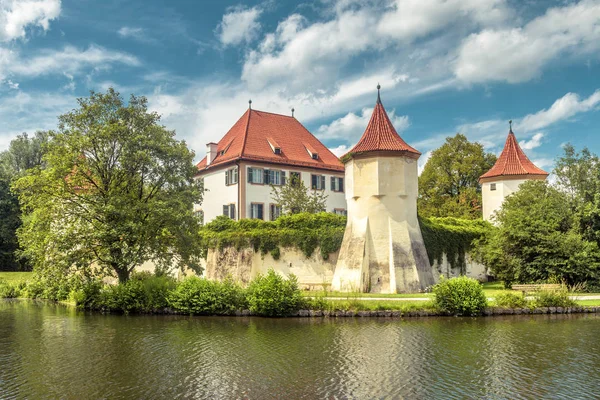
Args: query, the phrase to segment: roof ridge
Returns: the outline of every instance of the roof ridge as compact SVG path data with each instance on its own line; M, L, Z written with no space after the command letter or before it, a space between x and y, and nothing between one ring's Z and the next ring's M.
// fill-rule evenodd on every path
M281 117L294 118L295 120L295 117L288 115L271 112L259 110L253 109L251 111L263 113L267 114L281 116Z
M243 138L242 145L239 155L239 157L242 157L244 153L245 148L248 135L248 131L250 122L250 116L253 110L249 108L247 112L248 116L247 117L246 125Z

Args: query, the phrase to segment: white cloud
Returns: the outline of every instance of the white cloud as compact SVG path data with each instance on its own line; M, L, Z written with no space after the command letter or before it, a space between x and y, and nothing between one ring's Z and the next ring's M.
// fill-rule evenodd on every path
M543 69L550 61L563 56L577 56L585 54L593 54L600 49L600 0L583 0L576 3L570 3L563 7L549 8L545 14L530 21L523 27L499 29L486 29L478 33L472 34L462 43L454 69L456 76L461 80L468 83L476 83L488 81L505 81L511 83L527 81L540 75Z
M257 37L261 26L258 20L262 12L261 8L255 7L247 9L241 6L239 6L230 10L228 13L224 14L221 22L217 28L217 31L220 42L225 46L238 45L242 43L249 43Z
M347 153L350 149L350 147L343 144L336 147L329 149L338 157L340 157Z
M549 109L540 110L539 112L525 116L522 120L517 123L517 128L526 131L531 131L544 128L559 121L567 119L579 113L586 112L591 110L600 105L600 88L586 99L581 100L579 95L574 93L568 93L561 98L556 100Z
M0 0L0 40L5 42L25 37L28 26L36 26L45 31L49 29L50 20L57 19L61 11L61 0Z
M93 45L86 49L82 50L72 46L67 46L61 50L51 50L47 49L38 51L36 56L26 59L22 58L15 52L11 52L5 56L5 63L2 62L3 58L2 52L0 50L0 77L7 75L12 75L28 77L34 77L52 74L66 74L74 75L87 68L100 69L105 69L116 63L132 66L137 66L141 64L135 56L122 52L109 50L99 46Z
M373 108L363 108L360 114L356 114L351 112L342 117L331 122L330 124L322 125L316 130L316 136L321 140L344 139L350 144L354 144L360 139L366 128L373 112ZM396 116L393 109L388 115L397 132L400 133L410 126L410 124L408 116Z
M524 141L519 142L520 147L524 150L531 150L541 146L542 142L542 138L546 135L545 134L540 132L541 133L536 133L530 140Z
M144 29L139 27L133 27L125 26L120 28L117 32L120 37L125 38L130 38L143 43L157 43L156 40L149 36L148 32Z
M386 64L403 74L405 69L410 67L417 71L425 69L447 76L448 72L443 62L430 62L434 57L447 58L449 44L445 38L430 37L453 24L465 29L483 24L497 24L510 14L504 0L431 0L426 2L418 0L398 0L389 7L383 9L373 2L344 2L342 7L338 2L331 19L310 24L305 18L295 13L279 23L275 31L266 35L258 47L247 54L242 73L242 79L256 91L277 82L285 82L286 88L293 93L306 90L317 92L325 87L331 87L331 83L342 75L343 67L356 56L368 52L377 52L378 61L386 60ZM427 44L410 49L408 45L419 39L425 40ZM385 49L392 49L392 53L384 54Z

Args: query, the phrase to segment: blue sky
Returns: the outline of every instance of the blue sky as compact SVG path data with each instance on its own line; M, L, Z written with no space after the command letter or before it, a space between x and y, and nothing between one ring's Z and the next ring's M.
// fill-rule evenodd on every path
M131 93L148 96L150 107L163 115L163 123L189 144L201 159L207 142L219 140L247 108L250 97L256 109L287 114L293 106L298 119L339 155L356 142L365 128L376 98L376 84L382 84L382 100L402 138L422 152L421 165L446 136L461 132L498 154L506 137L509 118L514 120L515 133L532 160L548 171L565 141L600 152L600 0L372 0L326 0L310 2L275 1L149 0L112 1L70 0L0 0L0 149L4 149L16 133L55 128L57 115L76 107L76 98L113 86L127 97Z

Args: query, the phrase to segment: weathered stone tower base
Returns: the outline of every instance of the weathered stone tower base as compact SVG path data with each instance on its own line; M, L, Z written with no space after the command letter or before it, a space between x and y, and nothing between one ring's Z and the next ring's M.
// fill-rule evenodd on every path
M434 284L433 272L428 259L419 226L409 226L406 221L400 222L390 219L370 222L368 217L348 224L345 233L332 283L332 289L337 291L354 292L389 293L413 293L422 291L427 287ZM388 226L385 232L373 227L383 224Z

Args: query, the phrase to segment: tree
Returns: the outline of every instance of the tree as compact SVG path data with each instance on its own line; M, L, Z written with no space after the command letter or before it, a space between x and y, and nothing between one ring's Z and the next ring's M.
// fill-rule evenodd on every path
M579 231L574 221L574 212L570 206L567 194L551 186L545 181L534 180L523 183L518 191L507 197L496 215L497 227L493 229L487 238L476 246L476 255L484 264L490 268L495 277L507 282L531 283L556 278L570 284L586 281L593 284L597 283L600 277L600 250L596 242L587 240Z
M563 147L564 154L556 159L555 173L558 187L566 193L570 204L575 214L575 223L578 229L586 239L594 241L600 245L600 159L586 147L578 153L570 143Z
M40 165L45 145L48 139L48 132L38 131L30 138L27 133L23 133L11 142L8 149L0 153L0 270L17 270L28 269L28 265L17 254L19 247L16 232L21 225L21 214L17 196L10 191L11 182L24 174L26 170Z
M288 214L296 214L304 212L313 213L323 212L326 208L327 195L323 191L313 190L312 192L307 188L299 177L292 175L283 186L271 186L271 193L276 204L281 205L283 213Z
M418 207L420 215L425 217L438 216L448 216L473 219L481 218L481 188L478 181L479 177L490 169L496 161L496 156L491 153L486 153L481 144L469 142L466 136L459 133L452 137L448 137L441 147L433 151L419 178L419 190Z
M78 108L59 117L58 131L50 133L50 138L44 158L45 168L34 168L14 183L13 187L18 193L24 215L24 225L18 230L19 240L35 269L41 272L48 268L74 269L117 274L120 282L127 281L133 269L147 261L152 261L162 268L177 266L199 267L199 221L193 214L193 204L202 201L202 187L194 178L197 171L193 163L193 154L183 141L176 141L174 132L159 124L159 114L147 111L147 98L132 96L127 104L113 88L104 93L91 93L90 98L78 98Z

